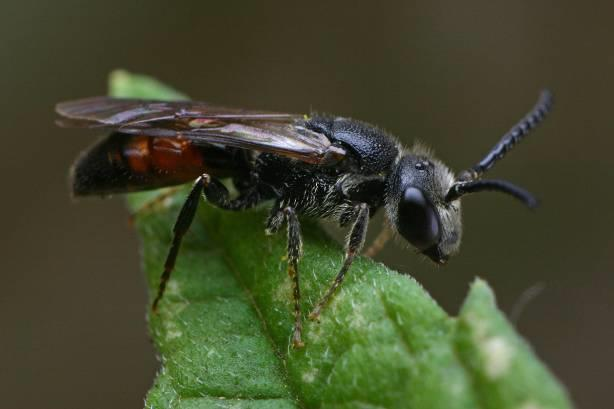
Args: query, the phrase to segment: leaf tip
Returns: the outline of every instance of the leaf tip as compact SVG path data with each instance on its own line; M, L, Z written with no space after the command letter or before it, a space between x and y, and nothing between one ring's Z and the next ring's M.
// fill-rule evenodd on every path
M109 74L108 83L108 92L110 96L122 98L139 98L150 99L173 100L185 100L189 98L186 95L166 85L152 77L141 74L135 74L123 69L116 69Z
M465 301L465 304L472 304L477 303L481 304L485 307L496 307L496 298L493 290L486 281L478 277L476 277L470 286L470 289Z
M120 93L125 89L129 88L131 80L131 75L128 71L121 69L115 69L109 74L108 83L108 91L109 95L116 95Z

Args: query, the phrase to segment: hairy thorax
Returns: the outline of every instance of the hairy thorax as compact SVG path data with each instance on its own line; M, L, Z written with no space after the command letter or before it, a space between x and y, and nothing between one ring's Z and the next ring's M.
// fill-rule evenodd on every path
M338 221L349 211L353 208L352 202L345 197L339 187L338 181L345 175L334 167L319 167L315 170L313 165L306 165L300 162L268 154L262 154L257 158L256 171L259 182L269 193L269 198L279 200L280 207L293 207L298 213L319 218L331 218ZM290 167L288 162L293 162Z

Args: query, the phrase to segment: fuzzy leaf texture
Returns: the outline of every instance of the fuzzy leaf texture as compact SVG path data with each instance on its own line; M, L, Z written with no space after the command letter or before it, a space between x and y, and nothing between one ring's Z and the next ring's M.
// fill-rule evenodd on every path
M342 287L322 314L320 324L305 320L303 337L306 347L296 350L289 347L293 323L292 289L285 262L286 232L268 238L263 232L266 210L231 212L218 210L203 202L181 249L174 272L157 315L149 315L150 331L161 361L161 369L146 399L147 408L243 408L247 409L340 408L443 408L549 409L573 407L565 391L496 307L493 292L483 280L475 280L458 317L449 317L413 278L393 271L364 257L356 260ZM303 220L304 256L300 263L303 313L308 313L327 288L342 263L342 246L330 240L314 222ZM143 264L152 299L155 295L171 236L171 228L187 191L183 190L152 210L139 214L136 225L143 243ZM110 93L115 96L181 100L186 96L148 77L117 71L111 75ZM130 194L128 203L133 211L159 192Z

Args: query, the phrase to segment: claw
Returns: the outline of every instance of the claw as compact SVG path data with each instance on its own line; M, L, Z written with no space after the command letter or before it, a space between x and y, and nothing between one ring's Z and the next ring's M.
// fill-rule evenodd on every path
M320 321L320 317L321 309L318 305L308 316L309 320L314 321L319 323Z
M299 349L304 347L305 345L304 343L300 338L295 336L297 335L293 336L292 345L294 349Z

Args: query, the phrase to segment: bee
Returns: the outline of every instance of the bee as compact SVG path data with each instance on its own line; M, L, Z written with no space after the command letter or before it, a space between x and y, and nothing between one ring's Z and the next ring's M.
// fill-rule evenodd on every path
M300 285L298 264L302 254L302 242L299 215L333 220L349 230L343 263L333 282L308 317L317 321L322 310L342 283L353 261L363 248L370 217L380 208L384 208L388 223L394 231L420 252L438 264L444 263L459 250L462 235L461 198L467 194L488 191L505 193L534 208L538 201L527 191L507 181L481 178L486 172L545 118L552 105L551 92L543 91L533 109L506 133L480 162L456 175L427 149L419 145L409 149L401 145L396 138L377 127L357 120L325 114L301 115L227 108L196 101L162 101L97 97L61 103L56 108L61 126L101 129L111 134L81 155L73 166L72 187L75 196L116 194L152 189L194 182L173 226L173 235L152 309L157 310L174 267L183 237L191 225L201 198L222 209L236 211L252 208L264 202L271 203L265 231L271 235L287 225L287 270L293 282L294 316L293 347L301 347L302 316L300 308ZM238 192L231 196L222 179L228 179Z

